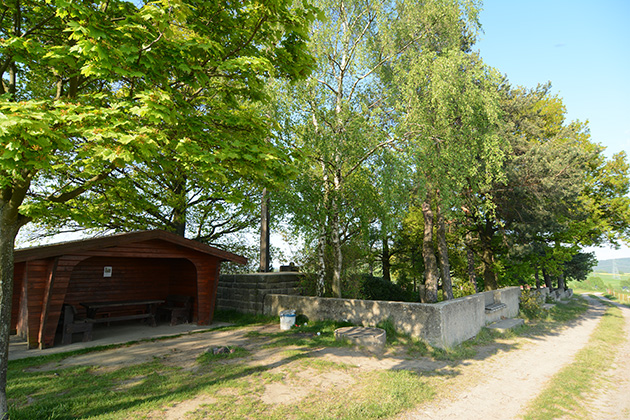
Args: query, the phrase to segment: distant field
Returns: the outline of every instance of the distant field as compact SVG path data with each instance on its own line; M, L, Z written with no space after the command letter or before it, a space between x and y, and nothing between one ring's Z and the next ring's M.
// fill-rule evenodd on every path
M626 281L630 280L630 274L623 274L615 275L608 273L597 272L589 274L589 279L597 277L601 278L604 282L604 283L609 285L615 288L620 287L620 283L625 280Z
M586 281L580 282L572 281L568 283L568 286L574 289L583 290L601 290L606 287L619 290L622 290L622 282L626 283L625 286L628 287L627 282L630 282L630 274L624 274L614 275L610 273L598 272L594 272L589 275ZM603 282L603 285L600 283Z

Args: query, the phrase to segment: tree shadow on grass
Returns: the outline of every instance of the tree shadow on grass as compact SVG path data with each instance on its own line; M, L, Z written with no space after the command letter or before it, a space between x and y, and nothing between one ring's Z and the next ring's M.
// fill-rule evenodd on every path
M415 372L420 376L456 377L460 372L459 368L475 361L482 361L501 352L508 352L518 348L517 340L510 340L514 335L540 341L547 337L560 335L565 328L577 327L586 320L603 316L606 306L597 299L588 298L588 302L575 308L558 305L551 316L554 322L540 322L505 335L484 330L475 338L452 349L435 349L421 342L401 339L383 354L374 354L334 341L334 325L314 325L282 333L271 327L261 327L259 332L249 334L247 347L251 353L265 349L278 354L268 360L257 360L250 355L229 360L214 360L192 372L166 367L159 358L147 363L122 368L110 373L96 374L88 367L73 367L57 370L33 372L23 371L21 381L12 391L23 396L12 401L11 419L77 419L110 414L114 417L123 418L125 414L135 410L157 410L169 404L185 400L216 387L233 386L242 379L256 378L263 374L293 363L312 360L326 360L348 369L403 370ZM122 392L118 386L124 378L142 378ZM585 307L590 308L581 314Z

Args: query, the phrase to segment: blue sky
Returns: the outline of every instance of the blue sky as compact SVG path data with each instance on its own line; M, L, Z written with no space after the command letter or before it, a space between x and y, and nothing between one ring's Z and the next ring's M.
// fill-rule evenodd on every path
M483 29L476 46L485 62L507 76L511 84L533 88L539 83L552 82L552 92L563 98L569 120L589 121L592 140L606 147L606 155L610 156L621 151L630 152L630 0L599 0L595 1L573 0L485 0L480 18ZM630 257L630 248L624 246L621 250L603 249L594 250L599 259Z

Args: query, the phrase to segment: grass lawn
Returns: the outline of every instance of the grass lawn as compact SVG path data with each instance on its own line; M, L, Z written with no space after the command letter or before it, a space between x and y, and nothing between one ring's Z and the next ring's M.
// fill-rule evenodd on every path
M67 419L223 419L377 419L390 418L432 399L449 393L449 379L466 360L475 358L482 347L486 351L495 344L505 347L505 340L518 340L519 335L533 336L549 334L586 310L584 301L578 298L567 305L558 305L542 320L533 321L515 331L502 334L484 329L477 337L449 350L435 349L423 342L398 334L388 324L380 325L388 331L388 345L386 353L380 356L364 354L334 340L334 329L344 325L331 322L310 323L292 331L277 331L278 320L240 320L233 331L249 327L247 348L233 346L233 352L217 355L201 351L184 364L176 363L175 355L158 355L142 363L105 369L97 365L69 366L63 363L76 354L68 353L13 361L9 363L7 392L12 420ZM405 362L403 367L377 368L368 369L342 357L331 360L314 355L327 350L361 355L366 362L378 364L393 356ZM281 403L269 401L265 397L274 389L296 394L297 398ZM174 417L173 410L191 400L196 402L186 415ZM425 370L405 367L415 363L422 363L446 366L443 370ZM267 354L270 359L262 360L260 354Z
M578 289L581 284L588 284L593 279L597 278L601 279L606 286L611 287L615 289L621 289L621 283L630 281L630 274L620 274L614 275L610 273L600 272L594 272L589 274L586 282L568 282L571 284L568 286Z
M578 352L574 361L555 375L547 386L536 399L532 401L524 418L528 420L567 419L584 419L589 417L588 404L586 400L593 391L602 385L601 373L606 371L614 360L618 346L624 342L624 320L620 310L610 304L606 313L585 347Z

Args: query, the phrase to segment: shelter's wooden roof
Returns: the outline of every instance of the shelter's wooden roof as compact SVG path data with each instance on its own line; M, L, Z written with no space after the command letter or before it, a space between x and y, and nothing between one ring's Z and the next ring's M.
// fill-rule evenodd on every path
M63 255L74 254L80 254L88 251L119 246L132 243L156 240L161 240L175 245L180 246L218 258L223 261L230 261L241 264L247 264L247 258L233 253L215 248L193 240L187 239L178 235L162 230L150 230L127 233L124 233L101 237L71 241L54 244L33 247L15 250L14 255L14 262L21 262L54 257Z

